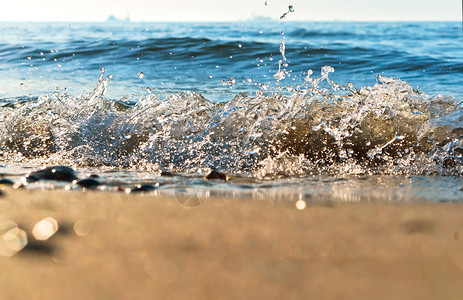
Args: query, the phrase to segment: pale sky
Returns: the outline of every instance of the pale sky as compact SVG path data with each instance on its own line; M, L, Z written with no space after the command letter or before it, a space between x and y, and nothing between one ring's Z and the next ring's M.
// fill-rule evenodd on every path
M287 16L287 20L310 20L314 21L325 20L347 20L370 21L407 20L461 20L462 8L462 0L317 0L268 0L266 5L264 0L137 0L129 1L107 0L4 0L1 6L0 13L0 21L64 21L68 22L85 21L105 21L110 14L120 18L125 18L129 15L132 21L227 21L246 20L255 15L270 17L276 19L287 10L289 5L293 5L295 12Z

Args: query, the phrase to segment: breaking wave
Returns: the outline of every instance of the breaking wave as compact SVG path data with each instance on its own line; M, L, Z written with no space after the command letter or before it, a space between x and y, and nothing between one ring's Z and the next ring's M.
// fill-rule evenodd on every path
M440 95L432 97L415 90L405 81L377 75L377 84L356 89L352 84L338 85L329 79L328 74L334 70L330 67L324 67L319 78L306 77L304 84L294 87L260 88L255 95L239 94L229 101L214 103L192 91L178 92L162 100L150 92L133 102L124 98L116 100L106 99L105 94L110 77L102 73L95 89L89 95L76 97L65 93L55 93L32 99L3 99L0 115L0 160L5 163L17 163L34 165L61 164L83 167L92 166L152 170L170 170L180 172L201 172L208 169L220 169L230 173L273 178L281 176L322 174L331 175L366 174L421 174L460 175L463 171L463 113L459 102L454 98Z

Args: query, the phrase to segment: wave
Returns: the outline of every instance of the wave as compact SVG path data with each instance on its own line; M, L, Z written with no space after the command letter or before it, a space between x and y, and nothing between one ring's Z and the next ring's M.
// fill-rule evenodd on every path
M179 172L196 172L208 169L221 169L230 173L264 177L317 174L423 174L460 175L463 170L463 113L459 102L453 98L441 95L432 97L415 90L406 82L399 79L377 75L377 84L356 89L352 84L338 85L328 77L332 67L323 67L320 78L307 77L302 85L270 88L262 84L256 95L238 94L229 101L214 103L194 91L179 92L162 99L150 93L133 102L126 99L106 99L105 95L110 77L102 73L95 89L88 95L79 97L64 93L55 93L25 100L3 99L3 105L0 109L0 162L35 165L60 164L83 167L98 166L152 170L171 170Z

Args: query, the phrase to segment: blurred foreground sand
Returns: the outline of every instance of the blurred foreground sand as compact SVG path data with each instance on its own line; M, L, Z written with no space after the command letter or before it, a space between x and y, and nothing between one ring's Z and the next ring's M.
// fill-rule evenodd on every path
M463 204L345 203L328 204L309 202L304 210L297 210L294 202L209 198L201 207L186 209L174 198L91 192L77 192L25 191L7 189L0 199L0 224L16 223L29 234L29 245L12 257L0 256L0 299L463 299ZM47 217L57 220L61 230L45 242L34 241L30 233L35 223Z

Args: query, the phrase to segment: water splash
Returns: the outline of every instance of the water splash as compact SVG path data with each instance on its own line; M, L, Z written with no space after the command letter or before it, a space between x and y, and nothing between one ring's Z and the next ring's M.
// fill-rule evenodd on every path
M284 13L284 14L280 16L280 20L285 19L286 15L295 11L293 6L291 5L289 5L288 10L288 11Z
M100 74L97 85L90 94L78 97L59 92L0 108L0 162L37 165L50 164L63 164L82 167L101 166L155 170L165 169L186 172L199 172L211 169L223 169L230 173L243 174L260 177L313 174L459 174L463 171L463 143L461 131L463 127L463 115L460 105L452 98L443 96L431 97L415 91L406 81L378 75L376 84L358 89L351 84L341 85L334 83L328 76L335 70L325 65L317 78L310 69L303 84L295 87L272 87L260 84L255 97L240 93L227 102L212 103L200 94L190 91L175 93L162 100L152 93L138 97L137 101L105 99L105 92L111 77Z

